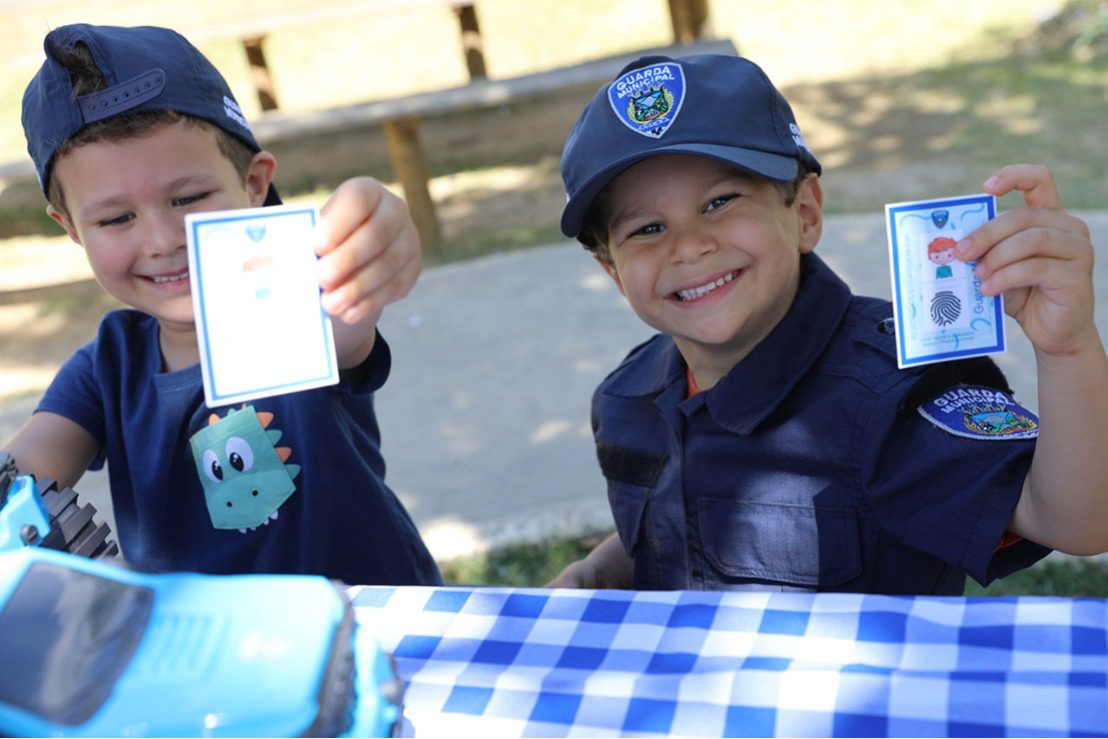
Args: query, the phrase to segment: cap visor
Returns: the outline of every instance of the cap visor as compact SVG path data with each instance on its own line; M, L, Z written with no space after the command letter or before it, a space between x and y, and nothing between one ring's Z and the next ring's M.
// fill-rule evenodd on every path
M645 159L664 154L690 154L714 159L761 177L780 182L787 182L794 179L798 171L798 160L793 157L753 150L719 145L699 144L674 144L674 145L650 149L618 161L601 170L588 180L583 185L567 202L560 223L562 233L572 239L579 235L586 212L600 192L617 177L633 165Z

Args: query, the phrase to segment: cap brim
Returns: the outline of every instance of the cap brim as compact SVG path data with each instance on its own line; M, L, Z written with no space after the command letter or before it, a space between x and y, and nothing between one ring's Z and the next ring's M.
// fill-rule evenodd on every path
M563 211L560 225L562 233L571 239L579 235L586 212L597 196L615 178L637 162L662 154L675 153L698 155L718 160L754 174L777 182L789 182L796 177L798 170L798 160L791 157L754 150L718 145L694 144L690 143L654 148L620 160L601 170L588 180L569 198Z

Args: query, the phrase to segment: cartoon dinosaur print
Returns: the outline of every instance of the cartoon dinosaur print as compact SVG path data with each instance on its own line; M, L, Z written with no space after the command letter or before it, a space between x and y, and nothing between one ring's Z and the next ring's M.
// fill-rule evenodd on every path
M209 424L191 437L190 444L213 526L218 529L237 529L244 533L277 518L279 507L297 490L293 480L299 474L300 466L286 463L292 452L291 448L276 446L283 433L269 427L275 417L269 412L256 412L253 406L245 406L240 410L231 409L223 419L213 413L209 418Z

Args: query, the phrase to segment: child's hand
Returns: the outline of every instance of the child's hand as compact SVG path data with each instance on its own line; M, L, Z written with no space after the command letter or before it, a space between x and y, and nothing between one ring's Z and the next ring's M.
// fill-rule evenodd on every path
M569 564L551 581L544 587L555 588L604 589L625 589L631 587L633 576L633 561L626 553L617 534L613 533L600 543L584 558Z
M1004 294L1005 311L1017 320L1036 350L1054 355L1072 354L1098 341L1093 315L1093 249L1087 224L1063 210L1052 173L1046 166L1018 164L1004 167L986 181L984 191L999 197L1015 189L1023 192L1025 207L1006 212L977 229L958 244L955 251L957 258L967 261L977 260L976 274L982 281L981 290L987 295Z
M570 563L552 580L543 587L549 588L596 589L602 587L596 568L586 559L582 559Z
M380 182L368 177L360 177L345 181L339 186L321 209L321 243L317 245L319 281L323 291L321 302L325 310L337 319L334 324L336 348L342 367L362 360L372 346L373 330L385 306L405 296L414 285L421 269L421 248L418 236L404 201L387 190Z

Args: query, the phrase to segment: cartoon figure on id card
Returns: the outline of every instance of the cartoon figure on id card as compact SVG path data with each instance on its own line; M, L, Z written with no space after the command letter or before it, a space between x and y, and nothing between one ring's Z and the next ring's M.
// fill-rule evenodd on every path
M957 242L953 239L945 236L934 238L928 245L928 259L937 266L936 273L936 279L949 278L953 276L953 270L951 265L954 261L954 247Z
M930 296L928 312L932 330L943 330L948 328L961 327L968 319L965 302L966 296L966 267L961 263L957 262L954 256L954 248L961 234L945 228L945 235L935 236L928 241L925 249L927 261L935 268L933 279L925 279L925 284L930 284Z

